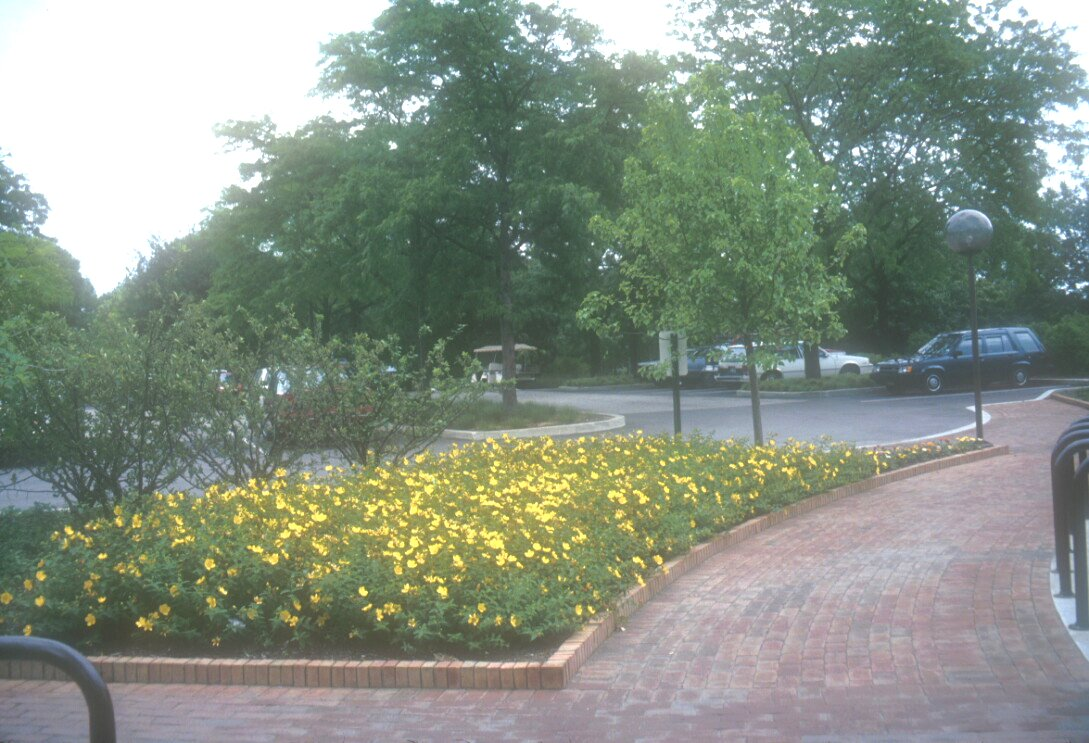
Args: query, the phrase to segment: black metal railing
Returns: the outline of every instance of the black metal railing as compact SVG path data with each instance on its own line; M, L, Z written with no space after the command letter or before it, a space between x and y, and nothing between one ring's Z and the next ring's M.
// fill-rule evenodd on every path
M1089 416L1073 422L1056 442L1051 458L1052 489L1056 566L1059 579L1059 597L1075 597L1076 618L1070 629L1089 630L1089 556L1086 539L1086 518L1089 513Z
M116 743L116 731L113 704L107 687L101 676L87 658L66 644L56 641L42 638L15 636L2 636L0 640L0 660L24 660L45 662L62 670L77 684L84 696L89 712L90 743Z

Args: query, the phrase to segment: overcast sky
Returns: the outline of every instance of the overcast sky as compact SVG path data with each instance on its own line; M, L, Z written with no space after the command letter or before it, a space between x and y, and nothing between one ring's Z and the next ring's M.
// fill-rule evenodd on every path
M384 0L309 0L305 3L264 0L191 0L182 3L129 0L0 0L0 76L5 110L0 115L0 151L6 164L48 200L51 214L43 230L81 262L81 269L101 295L118 285L153 238L168 241L186 234L201 221L224 187L237 181L238 154L227 153L212 129L219 122L268 117L288 130L330 110L330 103L308 95L318 80L319 45L338 33L367 29L388 3ZM673 16L668 0L561 0L561 4L598 26L617 49L676 51L678 43L668 34ZM1081 26L1067 37L1089 69L1089 3L1060 0L1024 0L1031 14L1042 21Z

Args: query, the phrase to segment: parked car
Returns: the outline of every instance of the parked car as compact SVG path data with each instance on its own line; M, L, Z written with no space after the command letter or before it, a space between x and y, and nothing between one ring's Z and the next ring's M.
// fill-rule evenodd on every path
M884 360L875 365L871 377L876 383L886 386L891 392L914 388L936 393L948 387L972 384L972 343L970 329L938 334L910 357ZM982 384L1005 383L1019 387L1025 385L1031 377L1047 367L1047 356L1043 345L1033 331L1023 326L979 329L980 375Z
M693 347L687 350L687 374L681 377L681 385L692 386L710 384L714 383L718 370L719 361L728 356L730 347L726 345ZM663 362L659 360L649 360L638 363L640 368L654 368ZM660 386L666 386L671 384L671 377L668 373L664 378L654 380Z
M801 378L805 377L804 345L800 342L795 345L779 348L776 353L777 359L775 365L769 368L758 366L758 372L761 380ZM818 347L821 375L844 374L862 374L869 373L873 367L868 357L850 355L845 352ZM742 383L748 380L744 345L734 345L729 347L729 352L719 363L715 380L722 382Z

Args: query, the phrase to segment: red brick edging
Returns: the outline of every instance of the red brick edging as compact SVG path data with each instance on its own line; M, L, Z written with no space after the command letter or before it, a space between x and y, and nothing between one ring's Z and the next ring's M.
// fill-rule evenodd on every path
M1089 409L1089 401L1082 400L1077 398L1059 393L1051 393L1050 398L1071 405Z
M562 689L601 644L614 632L618 625L667 586L714 555L785 520L847 497L906 478L1009 453L1008 445L984 449L905 467L825 492L738 525L666 563L663 569L620 599L614 609L593 620L569 637L545 662L531 662L386 660L366 661L231 659L91 656L90 660L107 683L166 683L347 688L528 689ZM0 679L69 680L66 674L41 661L0 661Z

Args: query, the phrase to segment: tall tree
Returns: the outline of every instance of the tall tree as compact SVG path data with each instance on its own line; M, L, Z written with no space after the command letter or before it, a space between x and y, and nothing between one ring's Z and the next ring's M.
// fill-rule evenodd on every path
M781 344L795 345L800 337L814 343L838 323L832 307L844 295L845 285L813 250L818 238L814 226L815 214L836 212L829 171L819 165L803 139L779 114L770 108L740 115L722 102L701 99L698 81L662 104L657 121L645 131L640 157L627 160L624 181L626 208L615 222L597 220L598 231L624 255L619 301L638 326L645 329L676 328L697 336L714 337L727 329L743 337L748 361L755 441L763 443L756 365ZM861 231L852 228L830 254L838 264ZM591 295L587 305L602 307L600 297Z
M40 235L39 229L48 216L48 204L43 196L30 190L23 176L14 173L4 162L0 151L0 231L11 231L36 236Z
M802 132L817 160L835 169L837 191L851 208L851 218L867 225L867 243L846 265L854 293L845 317L857 337L883 347L903 343L914 327L947 321L960 312L962 287L947 277L962 274L941 240L945 221L958 208L972 207L987 212L996 226L996 242L980 263L983 280L1005 281L1023 305L1038 287L1022 267L1047 263L1028 254L1041 246L1039 239L1026 239L1021 227L1040 229L1042 210L1040 184L1049 169L1041 145L1049 142L1084 149L1084 131L1049 119L1049 111L1089 100L1086 76L1059 30L1007 11L1007 2L876 0L692 0L686 5L696 20L690 33L703 57L723 63L722 85L742 107L770 94L781 97L783 114ZM1054 287L1058 277L1047 276L1044 283Z
M373 32L341 35L325 46L326 62L323 85L328 92L346 94L367 121L426 125L432 158L460 162L458 187L471 201L473 240L486 251L497 288L496 299L505 380L515 379L515 274L535 248L545 214L554 213L549 204L558 200L581 211L590 191L560 169L555 152L566 144L557 137L565 120L591 104L593 92L586 74L589 65L600 60L595 29L554 6L547 9L513 0L397 0L377 20ZM514 404L517 394L512 386L503 388L504 403Z

